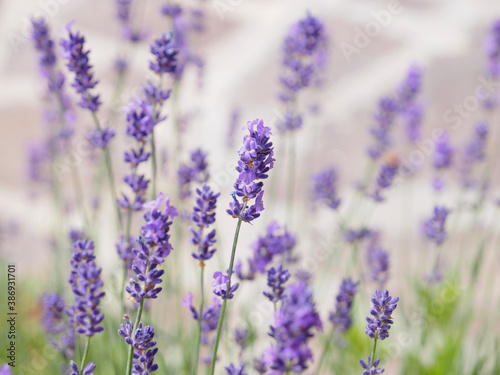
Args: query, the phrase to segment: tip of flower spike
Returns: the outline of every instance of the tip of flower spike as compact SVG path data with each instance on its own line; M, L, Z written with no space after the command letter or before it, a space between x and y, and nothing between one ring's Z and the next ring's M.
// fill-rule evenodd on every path
M70 33L71 33L71 27L75 24L76 20L77 19L72 19L74 20L69 21L66 25L61 28L61 32L65 32L66 31Z

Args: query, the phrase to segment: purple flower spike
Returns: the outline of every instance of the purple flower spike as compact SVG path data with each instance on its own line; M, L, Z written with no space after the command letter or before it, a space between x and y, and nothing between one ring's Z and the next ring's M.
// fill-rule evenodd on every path
M339 292L336 297L335 311L330 313L329 320L340 333L347 331L351 327L352 323L351 313L353 300L357 292L357 287L360 282L354 282L349 278L343 280L341 284Z
M118 334L125 339L126 344L134 347L132 369L132 374L142 375L146 375L158 370L158 365L154 363L154 358L158 351L158 348L154 348L156 345L156 341L154 341L154 328L150 326L143 327L142 322L139 322L137 329L133 332L133 324L125 317L126 321L125 324L121 324Z
M82 372L81 373L76 363L72 360L70 362L70 371L71 369L70 375L95 375L91 372L96 368L96 366L93 362L89 362Z
M382 156L392 144L391 131L393 127L395 117L397 113L398 107L397 101L388 97L380 99L378 106L378 111L374 116L374 124L370 127L370 132L373 138L373 143L368 150L368 155L375 160Z
M75 330L71 321L65 319L65 310L64 299L56 293L43 295L41 302L43 310L43 316L42 320L45 330L49 337L49 343L66 358L70 358L74 356L75 350Z
M493 22L488 35L485 42L485 48L488 59L489 59L488 72L490 76L496 78L500 73L500 20L498 19Z
M266 292L262 293L272 302L275 303L285 298L284 292L285 292L284 284L287 282L290 277L289 270L280 265L276 268L273 267L267 271L267 285L272 289L272 293Z
M11 371L11 368L7 363L0 368L0 375L13 375Z
M392 298L386 289L383 293L376 289L375 296L371 299L373 306L370 312L372 316L366 318L368 324L367 324L365 333L371 338L383 340L389 337L389 332L390 328L393 323L392 314L397 307L398 297Z
M385 198L381 196L381 192L387 189L391 186L396 175L398 170L398 164L397 160L396 162L392 162L384 164L380 169L378 177L377 176L375 191L370 196L377 202L381 202L385 200Z
M398 95L397 99L398 105L398 110L404 112L408 110L408 109L414 102L418 93L419 93L421 88L422 72L420 68L416 65L412 65L409 70L406 78L398 89Z
M273 168L275 159L273 158L274 150L272 142L270 142L271 130L269 127L265 127L262 120L257 119L248 123L243 129L247 129L250 134L245 136L243 140L243 146L239 152L240 159L236 168L239 173L239 177L234 185L235 191L227 213L236 218L238 217L247 222L252 221L257 218L264 209L262 200L263 194L263 184L262 180L267 179L269 170ZM243 202L247 203L246 207L243 211L244 203L239 202L237 197L241 197ZM254 205L248 205L248 203L251 199L255 199Z
M434 209L434 213L432 217L425 221L423 225L423 232L426 237L430 240L434 242L437 246L441 245L447 238L447 234L445 229L446 219L450 212L447 208L440 206L436 206Z
M198 259L203 266L204 262L212 257L216 250L214 247L216 231L215 229L209 232L204 234L204 230L208 229L215 221L215 212L218 196L219 198L220 193L215 194L208 185L203 184L202 189L196 189L196 202L193 211L192 218L193 222L197 225L197 229L191 228L192 236L191 242L198 247L198 253L192 253L193 258Z
M364 370L362 374L363 375L373 375L380 374L384 373L385 370L382 368L376 368L378 367L380 363L380 359L375 360L372 365L371 362L371 354L368 358L368 360L366 364L363 360L360 360L360 364Z
M314 336L313 329L322 330L322 325L313 300L312 292L304 281L299 282L288 285L287 292L287 297L284 301L282 306L279 310L275 312L274 323L270 326L271 332L268 334L276 340L275 344L265 352L265 358L270 367L276 374L290 371L296 373L301 373L308 367L308 363L313 357L312 352L308 346L308 340Z
M102 148L106 148L107 147L109 143L115 135L115 130L112 128L107 127L109 128L98 129L94 129L89 132L88 137L89 141L96 147Z
M249 375L245 372L244 371L244 366L245 365L241 364L237 367L236 367L231 363L229 366L225 367L225 368L227 375Z
M220 271L216 271L213 276L214 280L212 284L214 294L224 299L232 299L234 296L234 292L239 288L239 283L232 285L230 283L229 292L227 287L230 282L230 279L228 275L221 272Z
M465 147L465 152L461 168L461 175L462 185L467 188L477 187L478 181L472 177L474 166L478 164L485 159L486 153L486 149L489 131L489 125L483 122L479 122L475 127L473 133Z
M74 252L70 262L72 269L68 280L75 295L75 304L69 307L66 312L75 326L78 333L83 334L89 337L104 330L101 324L104 318L104 314L100 312L99 305L100 301L106 294L102 291L103 283L101 279L101 268L97 267L94 261L94 245L92 241L78 240L73 244Z
M451 145L449 136L448 132L443 132L443 134L437 139L432 161L433 166L437 169L445 169L450 167L452 163L453 159L454 151L453 147Z
M155 56L155 60L150 62L150 69L158 74L171 73L175 72L177 63L177 50L172 40L172 33L167 34L163 34L157 39L153 43L150 48L150 52Z
M194 182L203 183L207 182L209 178L207 157L207 153L200 149L196 149L191 152L190 159L190 163L180 165L177 174L178 182L180 186L180 194L181 200L191 196L191 184Z
M312 176L313 187L312 192L314 201L319 201L323 202L332 209L337 209L340 203L340 199L338 197L338 192L337 188L338 180L338 175L336 169L331 167L319 173Z
M48 25L44 18L38 19L32 19L32 28L31 37L35 44L35 48L39 53L39 64L42 71L42 75L47 76L49 75L50 71L56 64L56 57L55 52L54 41L50 38Z
M72 32L71 29L72 22L65 27L68 33L68 38L60 40L60 45L62 48L62 56L67 62L67 66L70 71L74 73L74 80L72 86L81 96L80 102L78 103L82 108L87 109L93 112L97 112L101 104L99 99L99 95L94 95L90 92L97 85L98 81L94 79L92 71L92 66L89 62L89 51L84 49L85 37L78 32Z

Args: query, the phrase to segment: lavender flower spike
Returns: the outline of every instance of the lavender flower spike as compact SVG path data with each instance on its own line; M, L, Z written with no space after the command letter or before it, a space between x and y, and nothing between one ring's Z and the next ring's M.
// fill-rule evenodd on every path
M342 280L339 292L336 297L335 311L330 313L329 320L340 333L347 331L351 327L352 323L351 312L353 300L357 292L357 287L360 282L354 282L349 278Z
M11 368L7 363L0 368L0 375L13 375L11 371Z
M371 195L373 199L377 202L382 202L385 198L381 196L381 191L388 189L392 184L398 170L398 161L396 160L395 162L391 161L383 165L380 169L378 177L377 177L375 190Z
M313 188L312 187L313 197L313 201L320 201L325 203L329 207L334 210L338 208L340 201L337 194L337 189L338 175L336 169L332 167L324 170L312 176Z
M262 292L271 302L275 303L285 298L284 294L285 290L284 285L290 277L290 272L285 268L281 264L277 268L273 267L268 270L267 275L267 284L271 289L273 293L266 292Z
M447 208L439 206L435 206L433 216L423 223L423 232L428 239L432 241L438 246L442 244L447 238L447 234L445 230L445 226L447 217L450 212Z
M383 293L376 289L375 296L371 299L373 306L370 312L372 316L366 318L368 324L367 324L365 333L372 338L383 340L389 337L389 332L390 328L393 323L392 314L397 307L398 297L392 298L386 289Z
M372 365L371 361L372 359L371 355L370 355L366 364L363 360L359 360L361 365L364 370L362 374L363 375L373 375L380 374L384 373L385 370L381 368L376 368L378 367L380 363L380 359L375 360Z
M227 289L227 284L231 281L228 275L218 271L213 274L214 282L213 280L212 285L214 294L224 299L233 299L234 293L239 287L239 283L235 283L234 285L231 285L229 291Z
M149 68L153 71L160 75L166 73L174 73L176 69L177 63L177 50L175 49L175 45L172 40L172 33L167 34L163 34L157 39L153 43L150 48L150 52L155 56L155 60L150 62Z
M244 366L245 365L241 364L237 367L236 367L231 363L229 366L225 367L225 368L227 375L249 375L245 372L244 371Z
M92 362L89 362L82 372L81 373L76 363L72 360L71 362L70 360L70 368L71 370L70 375L95 375L91 372L95 369L96 365Z

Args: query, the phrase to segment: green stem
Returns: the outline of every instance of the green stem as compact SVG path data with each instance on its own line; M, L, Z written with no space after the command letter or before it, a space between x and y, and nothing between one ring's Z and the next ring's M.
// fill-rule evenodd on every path
M88 353L89 349L91 336L88 336L86 342L85 348L81 363L80 368L80 374L83 374L84 368Z
M370 369L372 367L374 362L375 362L375 357L377 342L378 338L378 334L377 334L374 339L374 343L372 352L371 356L371 360L369 366Z
M200 278L201 299L199 311L198 328L198 333L194 364L193 369L193 375L196 375L198 372L198 366L200 349L202 329L202 319L204 303L204 264L200 264L201 271Z
M218 323L216 339L213 353L212 358L211 368L210 375L214 375L217 355L223 323L227 304L227 299L224 299L221 310ZM226 289L229 293L231 281L231 277L233 269L234 262L236 249L240 230L242 221L242 219L240 215L236 228L233 243L232 251L228 273L229 280L226 286ZM241 211L242 212L245 210L247 203L245 202Z

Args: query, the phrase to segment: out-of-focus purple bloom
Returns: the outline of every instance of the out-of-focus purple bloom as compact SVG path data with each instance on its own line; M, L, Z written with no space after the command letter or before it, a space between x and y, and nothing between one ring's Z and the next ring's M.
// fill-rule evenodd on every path
M271 302L275 303L285 298L284 292L285 292L284 284L287 282L290 277L289 271L280 264L277 268L273 267L268 270L267 275L267 285L271 288L272 292L262 292Z
M275 220L267 226L265 236L259 236L257 240L251 245L253 252L253 256L248 260L249 268L248 274L244 274L241 269L241 263L238 262L235 268L235 272L240 280L250 280L254 278L256 273L265 273L268 265L277 257L281 257L281 261L288 264L295 263L298 259L293 253L297 241L295 236L289 232L286 227L281 227Z
M28 159L29 163L28 174L30 181L35 182L46 182L50 181L50 174L47 170L47 163L50 158L50 152L48 146L46 142L31 142L28 146Z
M214 281L212 283L213 290L214 294L224 299L233 299L234 293L239 287L239 283L236 283L233 285L230 284L230 278L227 274L223 274L221 271L216 271L213 276ZM229 290L227 289L229 284Z
M133 43L139 42L145 39L148 33L144 30L138 30L133 28L132 23L131 15L132 11L132 0L116 0L116 12L117 17L121 24L122 30L122 34L123 38Z
M123 75L128 69L129 68L127 60L121 57L119 57L115 59L114 64L113 66L115 70L119 75Z
M153 43L150 48L150 52L155 56L155 60L150 62L149 68L158 74L171 73L175 72L177 64L177 54L178 52L174 43L172 39L172 33L167 34L163 33L158 39L156 39Z
M155 299L162 288L157 286L162 282L164 271L158 268L165 260L172 250L169 231L173 220L178 214L176 208L170 205L170 199L164 197L163 193L160 193L157 199L144 205L148 211L143 215L146 222L141 228L141 236L137 237L138 248L134 248L133 252L136 257L132 263L131 270L137 275L137 279L130 279L130 283L126 290L134 301L138 303L145 299ZM165 209L163 212L160 208L165 201Z
M383 292L376 290L375 295L371 300L373 305L370 311L371 317L366 318L368 324L367 324L365 333L372 338L383 340L389 337L389 332L390 328L393 323L392 314L396 308L399 297L392 298L387 290Z
M342 280L339 292L336 297L335 311L331 312L329 316L329 320L340 333L345 332L351 327L352 323L351 311L353 299L357 292L357 287L360 282L354 282L349 278Z
M100 301L106 294L102 291L103 283L101 276L102 269L98 267L94 261L94 245L92 241L78 240L73 245L74 252L70 262L72 269L68 280L72 290L75 295L75 304L70 306L66 312L75 326L78 333L88 336L92 336L97 333L101 332L104 328L100 325L104 318L104 314L100 312L99 305Z
M97 128L90 131L88 135L88 138L92 145L96 147L102 148L106 148L111 140L115 135L115 130L112 128L108 127L108 128L99 129Z
M332 209L337 209L340 203L340 199L338 197L338 175L336 170L334 167L330 167L312 176L312 190L313 200L322 202Z
M423 108L420 104L414 103L406 109L403 115L404 119L407 140L411 143L414 143L419 140L421 133L421 129L423 114Z
M178 170L177 175L178 182L180 186L180 196L183 200L191 195L191 182L206 183L209 178L207 157L207 153L200 149L196 149L190 153L190 163L186 164L181 164Z
M132 249L132 245L133 239L131 236L126 240L124 235L122 234L121 233L119 241L115 246L118 254L120 258L121 259L126 262L127 266L127 269L130 269L134 256Z
M74 80L72 85L81 96L80 102L78 103L82 108L87 109L93 112L97 112L101 103L99 99L99 95L92 95L91 90L99 83L94 78L92 71L92 66L89 61L89 51L84 49L85 37L78 32L71 32L71 22L66 27L68 34L68 39L61 39L60 44L62 51L61 55L67 62L67 66L70 71L74 73Z
M193 298L192 293L189 293L187 297L183 299L183 306L188 307L194 320L199 320L201 317L201 325L202 333L201 342L206 345L210 344L208 339L208 335L213 332L217 329L221 308L221 303L220 298L216 297L213 298L213 304L209 306L205 307L204 311L201 314L193 305Z
M467 188L477 187L478 181L472 176L473 172L474 166L484 160L485 156L487 142L489 131L489 125L483 122L479 122L474 128L474 131L472 135L469 139L465 147L465 151L461 167L461 177L462 185Z
M143 327L142 322L139 322L137 329L134 331L132 322L128 321L128 317L125 317L126 321L125 324L121 324L118 334L125 339L126 344L134 347L132 369L132 374L142 375L149 374L154 371L158 370L158 365L154 363L154 358L159 348L154 348L156 345L156 341L154 341L154 328L150 326Z
M240 357L248 343L249 338L249 334L248 329L240 329L236 328L235 331L234 335L234 339L236 343L240 348Z
M70 358L74 356L75 350L75 331L72 323L65 318L65 310L64 299L56 293L43 295L41 302L43 309L43 316L42 320L45 330L49 336L49 343L62 354L66 358Z
M70 362L70 375L94 375L92 371L96 368L96 366L93 362L89 362L82 371L80 371L77 364L72 360Z
M249 130L249 135L246 135L243 140L243 146L239 152L240 159L236 168L239 173L238 178L234 185L235 193L227 213L236 218L240 218L247 222L250 222L257 218L264 209L262 200L263 192L263 184L262 180L267 179L269 170L273 168L275 160L273 157L274 153L273 143L270 142L271 130L269 127L265 127L262 120L257 119L248 123L243 129ZM248 205L248 202L255 197L255 201L253 205ZM241 197L244 203L240 203L236 196Z
M260 358L255 358L254 361L254 370L259 374L266 374L268 370L264 357Z
M442 244L447 238L447 234L445 228L446 221L447 217L450 212L447 208L440 206L435 206L433 216L427 220L423 224L423 233L427 238L433 242L438 246Z
M303 117L299 114L292 113L291 110L287 110L287 111L282 119L280 119L277 123L277 128L281 131L293 131L301 128L303 123Z
M368 246L368 251L367 256L370 269L370 276L372 281L379 283L380 286L383 287L387 281L389 277L390 257L388 252L381 247L376 244Z
M11 368L7 363L0 368L0 375L13 375L11 371Z
M373 144L368 149L368 155L375 160L381 157L382 155L392 144L391 132L398 109L398 105L397 101L391 98L386 97L381 99L378 104L378 111L373 115L374 123L370 128L370 132L373 138Z
M360 360L360 364L364 370L362 374L363 375L375 375L384 373L385 370L382 368L376 368L378 367L380 363L380 359L375 360L371 365L371 360L372 358L370 354L366 363L362 360Z
M381 195L382 191L387 189L391 186L396 175L399 167L399 162L389 162L391 163L386 163L381 166L376 182L376 186L374 191L371 195L374 200L378 202L384 201L384 199Z
M156 104L161 106L170 96L171 90L164 90L155 86L152 82L148 81L143 87L143 92L146 98L146 101L151 104ZM155 122L159 122L158 120Z
M239 109L234 108L231 113L228 132L227 143L228 146L231 150L234 146L234 140L237 127L240 120L240 113Z
M416 97L419 92L421 88L422 72L420 68L416 65L412 65L409 70L405 79L399 87L397 91L397 96L398 110L402 112L407 111L412 104L414 104Z
M191 242L198 247L198 253L192 253L193 258L199 260L201 265L207 260L212 257L216 250L214 247L216 231L215 229L205 234L204 230L208 229L215 221L215 212L218 196L219 198L220 193L215 194L208 185L203 184L202 189L196 189L197 196L193 210L192 219L198 229L190 228L192 235Z
M56 59L54 41L50 37L48 24L46 23L45 19L41 18L32 20L32 27L31 38L34 42L35 48L39 53L39 63L43 76L49 77L51 69L55 67L56 63Z
M438 169L445 169L450 167L452 163L453 159L454 151L453 147L451 145L448 132L445 131L436 141L432 162L433 166Z
M498 19L493 22L488 35L485 42L485 47L486 53L489 61L488 68L488 72L490 76L495 78L499 76L500 72L500 19Z
M246 371L245 373L244 370L244 366L245 365L241 364L237 367L236 367L231 363L229 366L225 367L225 368L227 375L247 375Z
M366 238L371 235L372 231L369 229L364 227L357 230L355 229L350 229L343 233L343 237L345 241L349 243L353 243L357 241L360 241Z
M126 119L127 121L126 134L134 138L139 142L146 142L153 131L155 124L159 121L155 121L152 105L140 98L136 98L126 109Z
M287 289L287 297L279 311L275 311L274 323L270 326L271 332L268 334L276 340L275 344L265 352L266 361L271 369L274 370L273 374L283 374L289 371L300 373L307 369L308 363L313 357L312 352L308 346L308 340L314 336L313 329L322 330L322 326L320 318L316 310L311 291L305 282L299 281L300 282L290 284Z

